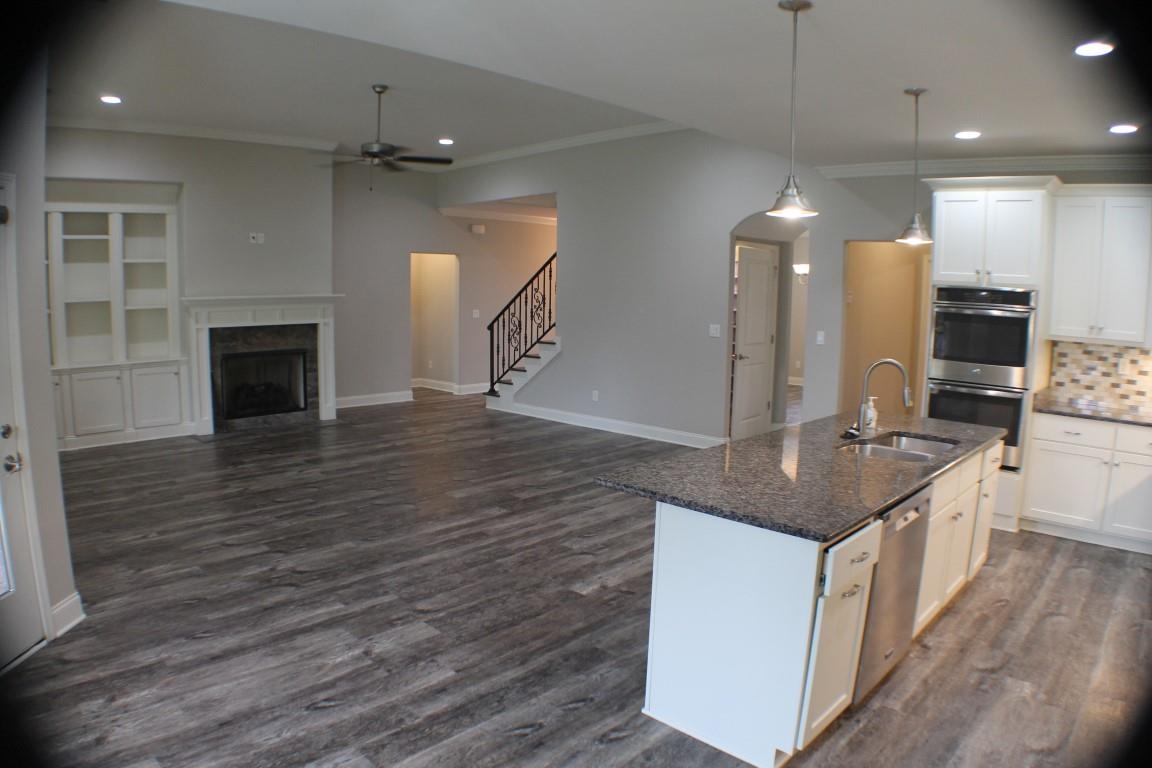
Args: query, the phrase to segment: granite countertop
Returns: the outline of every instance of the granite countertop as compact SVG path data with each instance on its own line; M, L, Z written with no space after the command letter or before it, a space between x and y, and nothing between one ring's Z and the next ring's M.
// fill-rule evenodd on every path
M595 479L601 485L731 520L811 540L829 543L854 529L867 519L928 484L933 478L976 451L989 447L1006 434L1003 429L935 419L884 415L879 418L877 434L895 430L958 440L957 447L927 463L909 462L858 455L835 450L850 441L840 436L855 419L854 412L820 419L727 444L640 464Z
M1093 399L1062 392L1058 389L1048 388L1035 393L1033 400L1033 411L1037 412L1146 426L1152 426L1152 406L1136 404L1117 395L1109 396L1103 392Z

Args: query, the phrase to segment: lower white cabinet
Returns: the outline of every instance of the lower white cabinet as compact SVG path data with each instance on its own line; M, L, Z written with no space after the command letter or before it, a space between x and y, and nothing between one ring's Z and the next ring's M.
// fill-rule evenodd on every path
M1040 413L1035 415L1028 464L1027 498L1023 515L1024 519L1055 526L1045 532L1075 537L1076 530L1090 535L1095 543L1132 548L1130 540L1152 542L1152 428ZM1097 533L1107 538L1095 538Z
M998 474L1003 447L1002 441L979 455L969 458L936 480L933 486L932 509L928 525L928 535L917 603L914 631L918 635L941 610L975 575L986 560L997 493Z
M854 693L874 567L882 540L883 522L878 520L829 549L825 557L823 573L825 585L817 600L813 639L801 722L802 726L798 747L804 747L851 704Z
M76 369L59 369L54 372L54 386L56 393L57 433L61 448L78 448L191 433L186 387L186 369L181 361L156 364L127 364Z
M122 431L125 427L124 391L122 385L122 372L118 369L72 373L71 378L71 406L73 434L80 436L106 432Z

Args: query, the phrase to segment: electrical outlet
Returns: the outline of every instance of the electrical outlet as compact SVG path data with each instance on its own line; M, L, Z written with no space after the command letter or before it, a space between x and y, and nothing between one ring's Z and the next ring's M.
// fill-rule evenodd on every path
M599 391L595 389L593 390L592 391L592 401L594 402L598 402L599 400Z
M248 237L249 243L262 245L265 241L265 237L264 233L258 232L249 232Z
M822 329L816 332L816 345L825 345L825 333Z
M479 319L480 317L480 313L479 309L473 309L472 312L472 318L475 319Z
M719 338L721 335L721 325L717 324L710 324L709 327L709 336L713 338Z

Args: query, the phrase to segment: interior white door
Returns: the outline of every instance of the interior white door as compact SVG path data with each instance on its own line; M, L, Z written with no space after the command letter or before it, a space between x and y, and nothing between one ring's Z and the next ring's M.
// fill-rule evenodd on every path
M735 315L731 439L740 439L768 431L771 426L771 405L774 374L776 309L779 262L779 248L771 245L740 245L736 248L735 271Z
M44 638L28 525L21 480L23 458L19 449L19 432L21 425L18 419L14 388L11 333L16 327L16 303L15 274L9 224L0 224L0 453L4 465L0 470L0 669ZM9 206L10 180L0 176L0 205Z

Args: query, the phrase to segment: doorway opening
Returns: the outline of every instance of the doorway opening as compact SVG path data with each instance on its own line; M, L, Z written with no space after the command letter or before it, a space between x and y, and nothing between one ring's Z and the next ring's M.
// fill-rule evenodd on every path
M729 436L733 441L768 431L772 428L775 375L778 291L780 268L780 249L778 245L746 242L736 242L732 262L731 331L729 415Z
M410 289L411 386L455 392L458 386L460 269L458 255L447 253L411 253Z
M907 368L914 397L913 413L924 415L925 360L927 352L931 271L930 261L931 245L912 246L885 241L878 242L848 241L845 248L843 288L844 318L839 405L840 412L855 410L859 404L864 371L873 361L887 357L898 359ZM904 412L899 375L880 370L870 383L870 394L877 397L877 409L881 414Z

